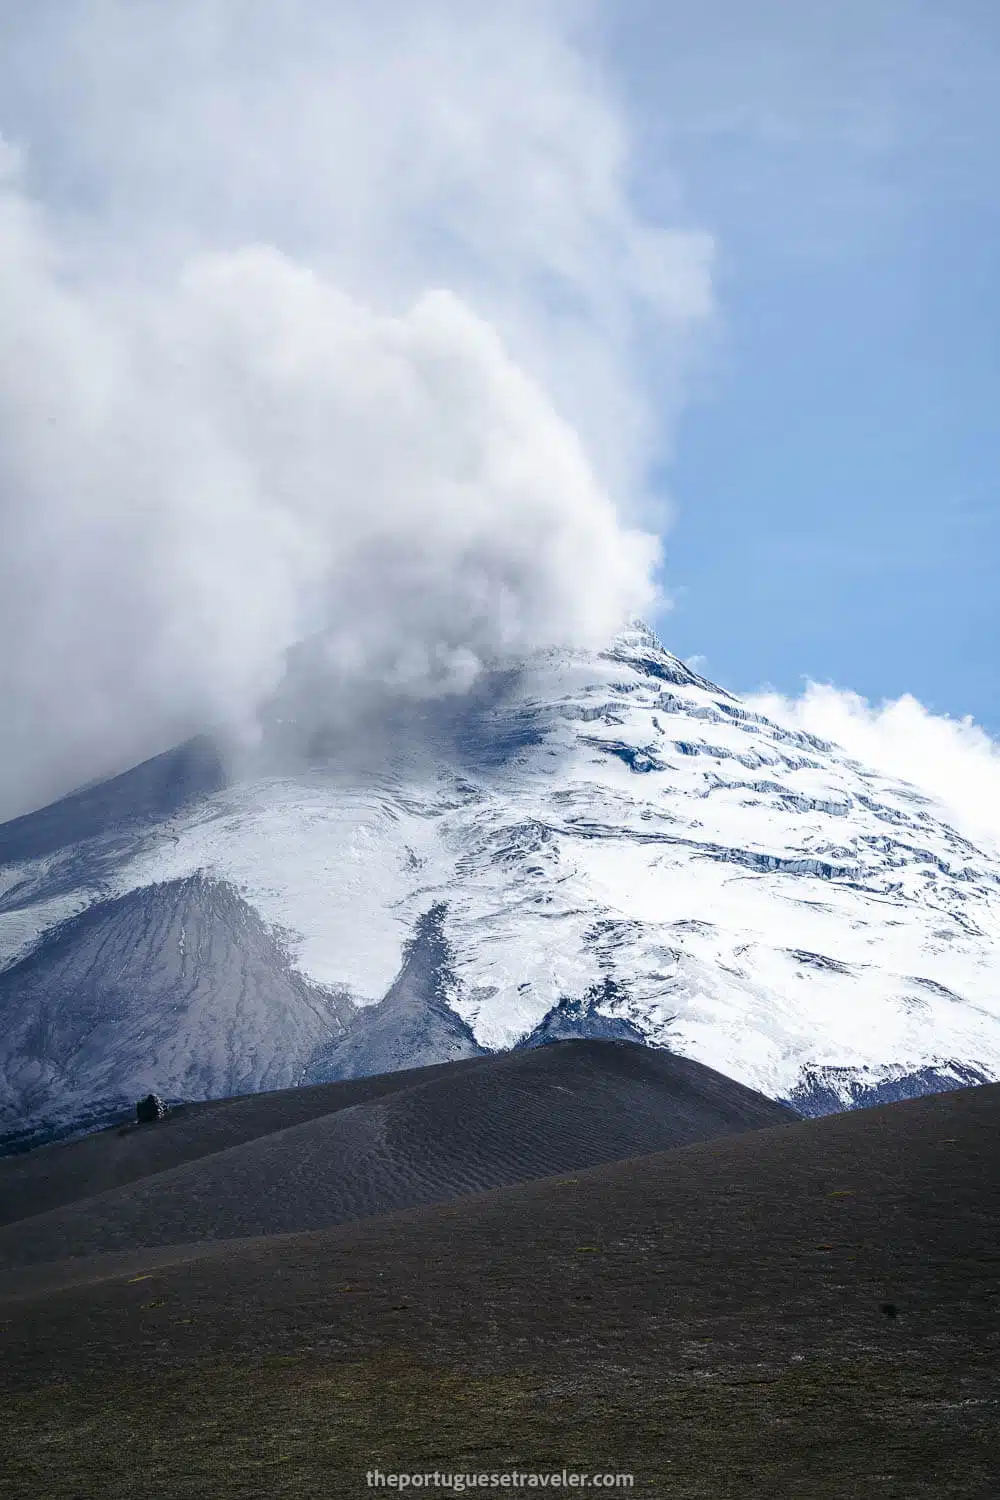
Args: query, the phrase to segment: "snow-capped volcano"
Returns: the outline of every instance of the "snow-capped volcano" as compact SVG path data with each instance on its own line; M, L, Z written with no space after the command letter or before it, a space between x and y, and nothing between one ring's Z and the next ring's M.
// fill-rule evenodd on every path
M1000 859L956 834L930 799L853 761L834 746L756 715L665 651L648 629L636 625L601 653L550 651L484 677L475 692L386 721L348 756L337 733L326 734L319 688L306 714L308 754L272 772L225 783L209 750L198 743L0 829L0 1098L6 1129L56 1121L130 1101L148 1087L189 1098L377 1070L568 1035L625 1035L686 1054L772 1096L821 1110L903 1091L1000 1076ZM278 703L266 738L272 766L294 736Z

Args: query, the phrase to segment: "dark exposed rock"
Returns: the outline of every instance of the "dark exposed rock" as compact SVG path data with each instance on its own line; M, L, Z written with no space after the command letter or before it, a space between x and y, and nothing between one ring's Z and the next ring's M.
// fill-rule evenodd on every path
M447 995L452 978L452 955L443 930L445 906L438 903L419 919L414 937L407 945L401 970L382 1002L358 1010L347 1033L317 1048L300 1081L312 1084L419 1067L487 1054L465 1021L449 1005Z
M815 1118L848 1110L860 1109L986 1083L993 1081L982 1071L952 1059L937 1066L926 1066L896 1077L872 1078L858 1077L855 1069L826 1066L804 1069L795 1087L784 1101L801 1116Z
M165 1118L168 1113L168 1106L156 1093L151 1093L136 1103L136 1114L137 1122L141 1124L156 1122Z
M533 1030L518 1042L518 1049L532 1048L562 1041L586 1039L614 1040L645 1044L646 1039L637 1027L625 1017L608 1014L608 1008L623 995L620 987L613 980L605 979L603 983L591 987L583 998L564 998L548 1012ZM605 1010L599 1008L603 1003Z

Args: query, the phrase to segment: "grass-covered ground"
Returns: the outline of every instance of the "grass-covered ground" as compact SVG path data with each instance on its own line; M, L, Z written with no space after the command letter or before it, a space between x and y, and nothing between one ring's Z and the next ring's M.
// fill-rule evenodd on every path
M997 1408L960 1390L983 1392L987 1371L969 1371L963 1388L941 1373L872 1360L806 1363L780 1372L743 1371L726 1377L637 1379L618 1371L546 1372L532 1367L479 1378L390 1356L342 1364L307 1356L270 1357L260 1361L215 1361L169 1372L149 1384L130 1376L47 1386L19 1394L5 1406L3 1452L10 1495L70 1497L155 1497L360 1496L370 1492L365 1470L558 1470L632 1472L635 1495L707 1500L725 1496L894 1497L995 1495Z
M634 1472L637 1496L794 1500L997 1500L1000 1482L1000 1086L988 1086L858 1113L763 1130L327 1230L25 1268L0 1289L0 1452L5 1493L19 1500L102 1497L366 1496L366 1470L602 1470Z

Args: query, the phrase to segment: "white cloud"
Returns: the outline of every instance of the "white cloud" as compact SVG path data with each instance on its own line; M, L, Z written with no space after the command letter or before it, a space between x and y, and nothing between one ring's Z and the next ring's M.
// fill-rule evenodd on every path
M792 699L769 691L751 695L744 701L769 717L833 741L864 765L908 782L939 802L952 825L971 839L1000 849L1000 745L969 717L958 719L932 713L910 694L875 706L856 693L811 681L800 698Z
M657 552L641 487L651 430L634 369L643 329L655 330L675 387L658 422L677 410L693 338L711 311L708 238L646 223L629 202L627 126L553 3L470 11L448 0L425 5L268 4L183 0L169 7L98 0L43 4L19 17L18 74L0 69L0 127L9 141L0 191L0 629L7 644L0 662L0 817L13 814L216 719L246 727L280 674L283 652L306 632L326 630L341 687L355 693L372 677L424 692L465 684L482 657L547 641L599 639L652 597Z

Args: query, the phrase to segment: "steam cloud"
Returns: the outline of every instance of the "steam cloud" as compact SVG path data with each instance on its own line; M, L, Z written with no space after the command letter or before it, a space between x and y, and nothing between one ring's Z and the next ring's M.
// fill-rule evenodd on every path
M353 5L178 3L168 7L83 1L29 7L18 21L18 77L0 75L4 145L0 171L0 695L0 819L20 812L213 723L251 731L257 707L279 682L285 651L303 636L323 633L335 685L357 695L373 680L414 694L462 690L486 659L556 641L598 642L653 598L658 551L641 485L652 430L636 377L641 327L655 330L667 372L658 424L674 416L694 335L711 312L708 238L644 224L628 201L626 128L556 4L488 8L477 15L454 3Z

